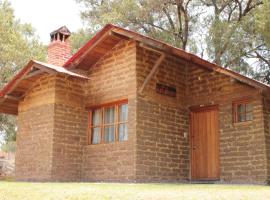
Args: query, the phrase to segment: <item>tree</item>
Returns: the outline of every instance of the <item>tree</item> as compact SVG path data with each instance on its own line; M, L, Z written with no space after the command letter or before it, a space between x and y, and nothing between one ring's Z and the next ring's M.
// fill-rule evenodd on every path
M72 51L72 53L74 53L80 48L93 36L93 32L91 32L91 30L84 29L80 29L77 31L72 33L70 39Z
M246 75L266 81L265 77L269 70L268 64L269 60L269 46L264 45L269 35L269 24L269 4L269 0L167 0L75 0L79 3L84 4L84 9L81 13L83 18L94 31L107 23L112 23L140 32L149 36L197 54L223 67L232 69ZM258 63L254 64L254 58Z
M187 49L189 41L192 35L192 29L195 29L198 16L201 12L199 9L196 9L196 5L198 1L186 0L75 0L79 3L83 3L85 7L81 14L83 19L88 22L88 25L94 30L108 23L113 23L123 27L131 29L166 42L183 49Z
M208 39L206 40L208 48L208 53L210 58L217 64L226 67L236 66L240 64L246 64L241 55L245 54L246 47L249 46L249 36L246 30L247 26L245 26L253 17L252 12L256 7L262 4L262 1L252 0L240 0L242 1L234 0L219 1L213 0L202 1L203 4L213 10L213 14L208 15L207 18L210 18L209 35Z
M0 145L2 150L6 152L14 152L15 150L15 142L13 141L16 141L16 118L14 117L1 114L0 117L0 129L1 131L0 136L3 136L1 137L0 137L3 141L2 142L2 146L0 142Z
M247 56L249 58L258 60L257 61L257 70L255 76L257 79L267 83L270 84L270 30L270 1L268 0L264 0L263 5L258 8L256 13L255 14L255 23L254 27L255 27L254 33L256 37L253 41L253 46L254 46L258 47L253 49L255 50L248 53Z
M270 83L270 64L269 60L270 54L269 40L270 12L269 0L240 0L235 1L230 0L224 1L207 0L201 2L206 6L213 9L213 14L206 17L210 18L209 35L207 43L208 54L212 61L226 68L230 68L243 74L248 75L261 81L268 83Z
M35 59L43 61L46 59L46 50L45 46L40 43L38 38L35 34L34 30L30 24L22 24L19 20L15 18L13 10L9 2L5 0L3 1L0 0L0 65L0 87L7 83L10 78L31 59ZM3 137L6 142L15 140L16 136L15 130L16 128L15 118L11 116L0 114L0 133Z
M270 48L270 12L270 1L268 0L264 0L263 3L263 4L258 10L256 14L256 23L257 33L261 35L261 36L264 40L266 45Z

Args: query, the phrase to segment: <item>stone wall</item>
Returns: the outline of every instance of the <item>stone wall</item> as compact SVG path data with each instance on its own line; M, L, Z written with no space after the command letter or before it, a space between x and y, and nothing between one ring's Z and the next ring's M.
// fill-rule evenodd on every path
M19 106L17 139L16 144L15 174L17 180L22 180L45 181L51 180L52 156L52 147L54 107L54 89L55 81L53 76L45 76L36 81L34 86L26 95L23 101L20 102Z
M43 76L38 80L19 105L16 163L16 179L21 180L50 181L96 181L157 182L164 181L168 182L185 181L190 179L189 130L189 106L219 105L220 162L221 181L241 183L264 183L268 181L270 176L269 120L270 100L262 95L259 90L248 86L224 75L188 63L168 55L159 67L157 72L147 85L142 93L138 93L145 79L158 59L158 54L142 48L134 42L128 41L123 41L118 44L94 65L88 70L89 81L85 82L81 80L61 75ZM128 117L128 126L129 136L128 141L94 145L90 145L86 143L89 107L117 101L123 99L128 99L129 112ZM253 107L253 121L242 123L233 124L232 109L232 102L243 98L251 99ZM176 88L176 98L156 93L156 82Z
M160 65L157 72L148 84L143 93L138 96L137 101L137 131L136 154L136 179L139 181L184 181L190 179L189 140L183 136L185 132L189 133L189 107L196 106L218 105L219 109L220 158L221 181L239 183L263 183L267 182L267 161L266 148L265 131L265 126L263 115L263 110L262 95L259 90L237 81L227 76L184 62L173 57L168 57ZM138 90L158 58L158 54L137 47L137 80ZM233 123L232 108L232 102L243 98L251 100L253 107L253 121L242 123ZM164 96L156 93L155 88L156 83L161 83L165 85L176 87L177 93L176 98Z
M219 108L219 123L220 145L220 159L221 181L240 183L266 183L266 165L265 140L263 118L263 110L262 97L258 89L255 89L219 73L205 70L196 66L190 66L188 69L188 85L189 97L187 102L187 106L192 106L217 104ZM233 123L232 108L232 102L243 98L251 100L253 107L253 121L238 123Z
M86 144L87 122L87 113L85 109L84 88L84 84L87 82L80 79L61 75L56 76L55 93L54 122L53 133L53 139L52 162L52 179L59 181L79 181L81 178L82 158L83 148Z
M157 72L145 88L142 94L139 94L137 101L137 124L136 147L136 180L140 182L153 182L158 181L165 182L183 181L188 179L189 171L189 150L188 146L189 140L183 136L188 132L188 111L184 105L186 94L186 64L173 57L167 56L165 60L160 65ZM137 60L136 67L138 91L145 79L150 72L159 55L150 51L137 46ZM160 83L168 86L172 86L176 88L177 93L176 97L169 97L156 93L156 83Z
M19 105L18 126L16 160L16 180L22 180L45 181L79 181L81 178L82 156L83 147L86 143L87 117L87 112L85 111L84 96L84 86L85 82L80 79L70 77L62 75L57 75L53 76L44 76L35 82L35 86L27 93L24 99Z
M128 141L104 144L88 145L84 147L83 157L82 180L87 181L134 181L135 151L134 142L135 144L136 126L136 103L135 99L136 97L135 92L136 86L135 61L135 43L124 41L117 45L94 65L90 69L88 74L90 79L86 87L86 104L88 107L95 106L123 99L128 99Z
M264 112L264 121L265 139L266 150L267 160L267 181L269 185L270 179L270 99L269 94L265 94L263 99L263 103L264 107L263 106Z

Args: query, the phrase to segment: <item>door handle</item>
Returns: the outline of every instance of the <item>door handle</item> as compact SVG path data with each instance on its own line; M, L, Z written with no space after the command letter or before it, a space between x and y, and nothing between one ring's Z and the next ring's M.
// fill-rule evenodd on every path
M198 147L195 146L193 146L193 150L194 150Z

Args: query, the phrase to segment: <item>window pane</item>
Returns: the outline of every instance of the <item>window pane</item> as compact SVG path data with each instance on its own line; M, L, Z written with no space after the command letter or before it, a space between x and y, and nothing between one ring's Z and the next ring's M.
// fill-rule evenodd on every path
M95 126L102 124L101 123L101 109L97 109L96 111L95 109L92 113L92 125Z
M128 129L127 124L119 124L118 130L119 134L119 141L124 141L128 140Z
M100 132L100 128L92 128L92 139L91 143L93 144L97 144L100 143L100 136L99 138Z
M119 108L119 121L122 122L127 121L128 117L128 105L126 104L122 104L124 105L120 105Z
M253 116L251 111L250 113L247 113L246 116L246 121L253 120Z
M114 126L108 126L104 128L104 139L106 143L111 142L115 141L114 140Z
M114 115L115 117L114 112L114 107L109 107L111 108L105 108L105 117L104 121L105 119L105 124L115 123L114 122Z
M245 112L245 104L238 104L237 107L237 111L238 113L242 113Z
M252 104L246 104L246 112L251 112L253 108L252 109Z
M238 114L238 122L242 122L246 121L245 118L245 114Z

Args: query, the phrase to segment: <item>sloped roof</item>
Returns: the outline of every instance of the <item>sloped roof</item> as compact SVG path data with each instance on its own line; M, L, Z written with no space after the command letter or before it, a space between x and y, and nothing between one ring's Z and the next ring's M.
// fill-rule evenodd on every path
M37 78L44 74L50 74L59 73L78 78L87 80L88 78L79 74L72 72L69 70L62 67L57 66L41 62L40 61L30 60L28 64L23 68L4 86L0 92L0 112L10 114L17 114L17 111L18 103L21 98L24 94L32 85Z
M122 40L133 40L139 42L142 47L149 47L152 49L172 55L195 64L199 67L207 68L209 70L218 72L254 87L269 91L270 90L270 86L250 78L249 78L231 70L227 69L205 60L191 53L154 39L129 30L118 27L111 24L107 24L81 48L61 67L37 61L32 60L13 77L10 82L8 82L0 92L0 113L17 114L17 109L20 98L30 87L31 84L40 76L45 73L62 73L74 77L87 80L88 78L79 74L70 71L71 68L75 68L87 70L92 66L103 56Z
M270 86L258 81L247 77L231 70L222 67L201 58L193 54L165 43L143 35L136 32L125 29L111 24L108 24L105 26L80 49L64 64L64 68L78 68L86 70L93 65L119 42L124 39L130 39L138 42L141 44L151 48L183 59L200 67L206 68L212 71L215 71L231 77L239 81L257 88L265 89L269 90Z

